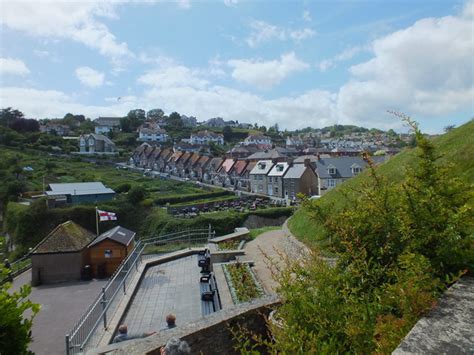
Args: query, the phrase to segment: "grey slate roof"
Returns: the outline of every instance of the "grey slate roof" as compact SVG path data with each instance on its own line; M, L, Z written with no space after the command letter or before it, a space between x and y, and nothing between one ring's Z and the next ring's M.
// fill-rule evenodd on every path
M254 160L259 159L257 160L269 159L282 158L287 157L287 156L274 149L270 149L272 150L256 152L246 158L250 160Z
M117 226L105 232L100 235L88 245L89 248L107 239L115 241L127 247L133 239L135 237L136 233L121 226Z
M46 195L50 196L61 195L75 195L108 194L115 193L115 191L109 188L107 188L100 182L82 182L80 183L56 183L48 185L48 191L46 191Z
M334 158L322 158L316 161L316 166L317 172L319 177L323 179L338 178L349 178L355 176L352 172L352 167L359 166L362 170L366 168L368 164L362 158L358 157L338 157ZM333 167L337 170L335 174L329 174L328 169L331 165ZM384 159L380 157L373 157L374 162L377 163L383 162Z
M303 164L294 164L293 166L289 167L286 173L283 178L286 179L299 179L303 175L306 170L307 169L311 169Z

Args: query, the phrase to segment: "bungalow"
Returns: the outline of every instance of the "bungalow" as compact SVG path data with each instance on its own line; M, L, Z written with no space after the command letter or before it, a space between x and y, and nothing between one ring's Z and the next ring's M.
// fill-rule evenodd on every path
M315 195L318 191L318 181L317 176L315 172L310 165L309 160L306 160L304 164L292 164L288 167L287 171L283 177L283 183L284 195L286 199L291 200L295 200L298 193L302 193L308 196Z
M77 183L57 183L49 184L45 192L45 193L48 198L48 205L53 206L59 203L64 204L94 203L101 201L109 201L114 199L115 195L115 191L106 187L100 182L81 182Z
M40 132L50 134L54 134L60 136L64 136L69 134L70 132L70 128L68 125L57 123L51 122L49 122L43 125L40 125Z
M289 167L289 164L286 162L280 162L275 164L268 174L267 177L267 195L282 198L284 197L283 187L284 188L283 178Z
M98 117L94 122L96 126L95 129L95 133L98 134L102 134L107 133L113 131L118 131L120 128L120 122L121 118L119 117Z
M223 135L205 130L206 131L201 131L196 133L192 133L189 140L189 143L196 145L209 145L211 142L218 145L223 145L224 143L224 139Z
M250 173L250 179L251 191L255 193L266 194L267 192L267 175L274 165L274 163L270 160L262 160L258 161Z
M81 279L84 266L89 263L87 250L86 246L95 239L96 235L70 220L57 226L35 247L31 253L32 271L32 285L36 286L41 284L45 284L77 280Z
M262 149L270 149L272 146L272 142L270 137L263 135L248 135L250 136L246 137L243 143L245 145L255 145L261 148Z
M103 135L90 133L92 134L85 134L80 136L79 139L80 154L116 154L116 148L114 143L107 137Z

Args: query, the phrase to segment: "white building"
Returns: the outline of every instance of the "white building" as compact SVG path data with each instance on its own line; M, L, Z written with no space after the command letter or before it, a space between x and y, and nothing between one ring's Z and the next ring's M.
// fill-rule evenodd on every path
M250 135L244 139L244 145L256 145L262 147L271 148L272 146L272 142L270 137L263 135Z
M224 139L223 135L205 130L206 131L202 131L195 133L191 134L189 141L190 144L201 145L207 145L211 143L212 142L218 145L223 145L224 143Z
M111 131L118 131L120 128L120 122L121 118L119 117L98 117L94 122L96 126L95 129L95 133L98 134L105 134Z
M150 141L159 142L165 142L167 141L169 137L165 130L160 128L157 124L153 124L155 125L145 125L141 126L138 130L139 134L139 136L138 140L141 141L146 142Z

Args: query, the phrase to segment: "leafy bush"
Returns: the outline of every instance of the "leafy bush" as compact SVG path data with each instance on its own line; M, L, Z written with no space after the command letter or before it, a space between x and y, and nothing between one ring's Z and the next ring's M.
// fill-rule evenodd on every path
M130 183L125 183L118 185L114 190L118 193L124 193L128 192L131 188L132 187Z

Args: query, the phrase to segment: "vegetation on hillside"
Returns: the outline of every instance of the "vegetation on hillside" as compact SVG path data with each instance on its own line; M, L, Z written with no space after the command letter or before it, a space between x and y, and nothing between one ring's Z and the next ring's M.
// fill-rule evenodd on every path
M356 194L348 196L349 202L335 210L327 210L322 200L306 207L332 238L331 244L338 258L335 266L331 266L316 252L303 260L290 261L279 277L282 305L278 310L279 325L271 325L273 342L266 344L272 353L391 353L420 317L434 307L441 292L466 272L472 271L474 266L474 244L473 235L474 213L472 207L473 191L468 183L449 174L451 167L439 163L438 155L433 143L426 139L414 125L418 149L402 183L394 182L381 174L371 165Z
M474 167L472 156L474 145L472 138L474 134L474 121L470 121L462 126L451 130L447 133L435 139L432 143L438 154L436 165L447 165L447 173L449 177L457 177L469 184L474 184ZM325 252L330 252L325 246L329 245L329 237L323 224L314 219L308 206L312 203L308 203L293 214L288 226L294 235L309 246L321 249ZM330 210L335 213L350 203L351 199L359 194L362 186L370 179L370 173L367 169L361 174L349 180L326 193L318 202L321 207ZM417 156L420 152L420 147L405 150L377 168L377 174L383 177L387 177L392 183L400 183L406 180L407 170L416 166L417 162Z

